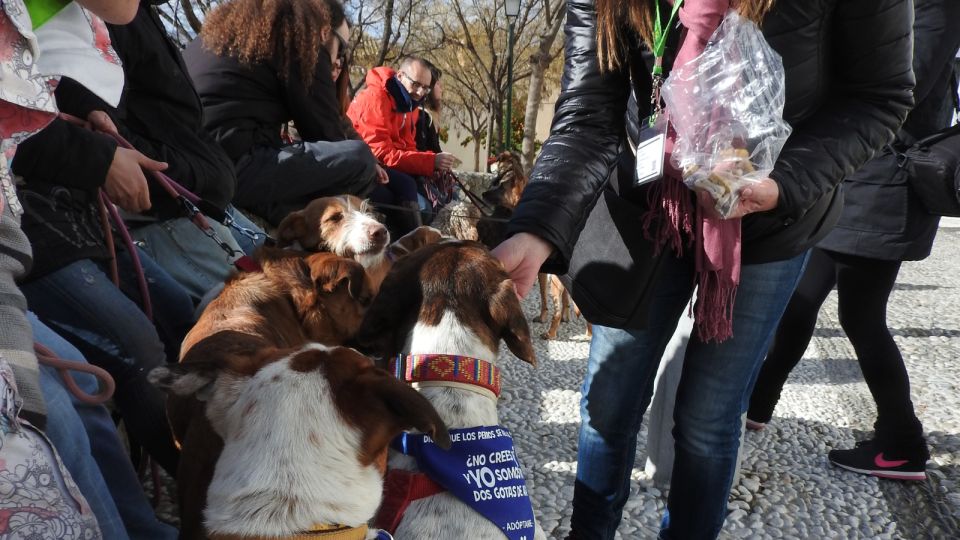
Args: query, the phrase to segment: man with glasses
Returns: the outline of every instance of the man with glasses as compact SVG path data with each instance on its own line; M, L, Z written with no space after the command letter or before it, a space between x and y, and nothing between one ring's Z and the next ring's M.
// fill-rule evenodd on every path
M458 158L447 152L421 151L417 149L416 138L420 102L431 92L434 83L429 66L424 60L416 57L405 57L397 70L384 66L371 69L366 76L366 88L359 93L351 104L347 113L357 131L364 139L380 162L386 167L390 180L385 187L372 195L375 201L410 208L407 212L395 213L401 230L421 224L420 210L426 210L430 214L440 208L425 197L424 182L426 177L432 177L437 173L449 172L456 164Z

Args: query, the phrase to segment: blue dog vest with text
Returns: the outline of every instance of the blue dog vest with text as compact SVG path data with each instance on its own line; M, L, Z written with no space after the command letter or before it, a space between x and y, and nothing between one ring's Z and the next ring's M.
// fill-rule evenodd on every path
M532 540L534 536L534 516L523 473L515 455L512 437L508 429L500 426L482 426L448 431L453 445L449 450L444 450L436 445L428 435L417 433L403 433L394 440L393 447L399 451L415 458L421 471L448 490L460 500L497 525L510 540Z

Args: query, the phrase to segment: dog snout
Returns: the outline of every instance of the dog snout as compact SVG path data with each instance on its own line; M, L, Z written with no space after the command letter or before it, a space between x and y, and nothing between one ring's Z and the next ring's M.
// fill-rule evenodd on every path
M499 185L482 193L481 198L485 201L495 206L500 204L502 202L504 194L504 190L502 185Z
M388 232L385 226L380 223L372 223L367 225L367 233L370 241L378 244L386 242L388 238Z

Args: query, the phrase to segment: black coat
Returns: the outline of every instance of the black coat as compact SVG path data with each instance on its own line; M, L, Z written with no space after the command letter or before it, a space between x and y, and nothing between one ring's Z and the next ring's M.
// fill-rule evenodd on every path
M216 55L204 47L202 38L197 38L184 50L184 57L206 110L206 126L235 162L256 148L281 148L284 144L281 138L281 127L289 121L293 121L302 140L335 142L352 138L344 128L343 116L332 78L332 68L329 56L325 50L319 52L313 82L308 88L302 84L300 72L294 67L286 80L281 77L277 62L261 62L251 65L243 65L236 57Z
M794 128L770 176L780 185L780 203L775 210L747 216L743 221L743 263L748 264L788 259L803 252L822 238L837 219L843 202L837 185L891 139L912 105L911 36L911 3L905 0L779 0L761 25L770 45L782 55L786 73L786 104L784 117ZM626 119L635 122L650 111L636 109L635 92L646 105L650 84L650 63L638 38L629 49L627 63L618 71L601 73L597 62L594 3L588 0L570 0L567 7L565 66L550 137L545 143L508 232L528 232L540 236L558 248L550 271L564 272L580 232L616 168L625 147ZM610 283L609 287L632 285Z
M929 256L939 223L939 216L928 214L910 187L905 173L899 169L895 155L887 151L869 162L843 183L845 204L840 220L830 234L817 245L821 248L840 253L884 260L919 260ZM956 102L956 75L954 71L954 59L960 44L960 34L956 25L960 18L960 3L955 0L915 0L913 69L916 77L915 99L917 103L898 134L895 146L905 145L949 126Z

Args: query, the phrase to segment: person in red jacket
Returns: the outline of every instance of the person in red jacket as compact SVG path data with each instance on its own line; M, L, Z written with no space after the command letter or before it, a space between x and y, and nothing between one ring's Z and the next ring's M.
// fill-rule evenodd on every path
M384 66L378 67L369 71L366 78L366 87L355 98L348 109L347 113L354 127L387 170L390 180L387 186L393 196L394 201L377 201L396 204L410 208L413 214L419 216L418 191L423 191L423 177L432 177L436 172L448 172L455 166L456 157L446 152L418 151L415 138L420 102L430 93L434 81L428 64L422 59L415 57L405 57L397 70ZM428 206L425 198L422 207Z

